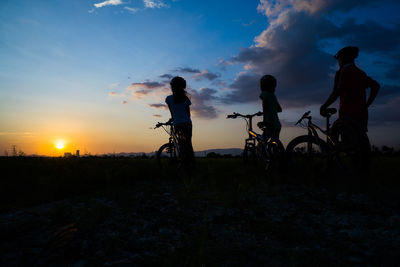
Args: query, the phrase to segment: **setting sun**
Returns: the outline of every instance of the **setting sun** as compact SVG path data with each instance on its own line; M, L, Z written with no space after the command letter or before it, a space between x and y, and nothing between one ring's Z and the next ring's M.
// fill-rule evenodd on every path
M56 148L59 149L63 149L64 147L64 143L62 141L58 141L56 145Z

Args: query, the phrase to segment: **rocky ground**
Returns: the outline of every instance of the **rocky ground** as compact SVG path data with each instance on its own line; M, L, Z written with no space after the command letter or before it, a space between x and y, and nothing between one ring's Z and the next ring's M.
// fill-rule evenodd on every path
M341 265L364 266L400 266L400 206L396 194L389 196L378 196L372 193L353 193L342 190L329 190L325 187L284 184L273 185L260 183L250 187L238 183L226 190L216 190L199 182L188 185L179 180L145 179L135 184L66 198L58 201L5 211L0 214L0 236L1 266L205 266L310 266Z

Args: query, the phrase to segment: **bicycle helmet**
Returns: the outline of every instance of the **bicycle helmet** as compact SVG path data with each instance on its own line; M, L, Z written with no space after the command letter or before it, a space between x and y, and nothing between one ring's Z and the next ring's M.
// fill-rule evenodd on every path
M271 75L264 75L260 80L260 84L261 90L275 89L276 85L277 85L277 81L275 77Z
M334 56L335 59L342 58L350 59L353 60L357 58L358 57L359 49L358 47L352 46L348 46L339 50Z

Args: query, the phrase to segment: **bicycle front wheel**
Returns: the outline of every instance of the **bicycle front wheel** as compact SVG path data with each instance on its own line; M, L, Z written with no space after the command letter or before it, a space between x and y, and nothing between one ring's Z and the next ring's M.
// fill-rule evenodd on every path
M307 174L313 174L323 172L327 170L329 161L328 154L328 150L326 142L321 139L314 136L304 135L295 138L289 143L286 149L287 160L290 165L292 170L296 171L303 170L307 172Z
M254 146L250 145L245 145L245 147L243 151L243 159L245 163L250 163L248 162L255 163L256 163L257 158L256 149Z
M163 145L162 145L157 152L156 157L158 165L161 168L168 166L170 166L177 165L178 161L178 158L176 149L174 144L172 143L167 143Z

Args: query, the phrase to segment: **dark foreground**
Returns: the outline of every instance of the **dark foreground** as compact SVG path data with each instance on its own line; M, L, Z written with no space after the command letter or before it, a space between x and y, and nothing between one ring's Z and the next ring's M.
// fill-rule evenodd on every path
M394 266L400 264L400 212L399 189L400 157L379 157L374 159L374 166L370 174L370 185L359 190L349 189L346 177L339 178L329 173L307 173L289 170L271 173L267 178L261 169L243 165L241 159L199 159L194 177L190 180L181 172L176 176L172 170L159 171L152 159L102 158L0 158L1 175L0 234L0 266L252 266L323 266L327 265Z

